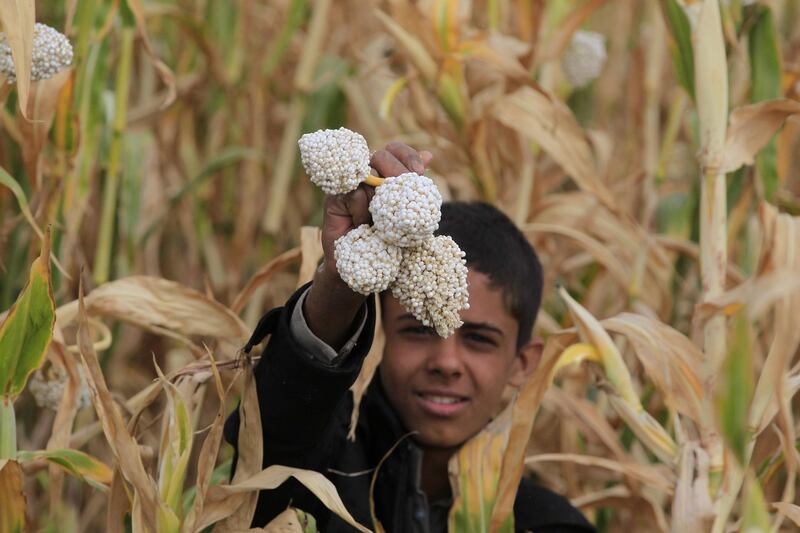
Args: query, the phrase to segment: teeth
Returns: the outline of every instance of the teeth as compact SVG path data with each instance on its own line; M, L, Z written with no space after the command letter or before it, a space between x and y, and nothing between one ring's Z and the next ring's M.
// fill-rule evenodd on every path
M455 397L426 395L426 398L431 401L435 403L444 404L452 404L456 403L460 401L460 399Z

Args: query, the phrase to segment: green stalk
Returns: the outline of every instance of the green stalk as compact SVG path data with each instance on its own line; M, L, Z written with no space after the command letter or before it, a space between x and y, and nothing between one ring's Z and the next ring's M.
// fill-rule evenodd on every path
M95 282L100 285L108 280L113 235L115 224L115 217L119 183L119 174L127 107L135 27L125 26L122 31L120 59L117 74L115 108L111 147L107 169L107 180L105 185L102 209L100 221L98 243L93 272Z
M11 398L5 397L0 402L0 460L5 459L11 459L15 458L17 453L16 442L16 426L14 406Z

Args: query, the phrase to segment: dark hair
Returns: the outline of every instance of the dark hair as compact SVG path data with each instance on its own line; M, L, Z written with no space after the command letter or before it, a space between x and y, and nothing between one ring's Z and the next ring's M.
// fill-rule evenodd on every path
M442 216L436 235L449 235L465 253L468 267L487 275L494 286L501 289L506 306L519 325L517 344L518 349L529 342L542 297L543 277L541 264L533 248L523 234L507 216L496 208L484 202L447 202L442 205Z

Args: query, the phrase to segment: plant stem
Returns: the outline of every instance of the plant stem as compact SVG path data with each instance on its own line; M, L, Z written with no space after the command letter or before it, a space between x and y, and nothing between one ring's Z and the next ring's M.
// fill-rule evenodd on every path
M121 52L116 84L115 110L111 144L107 172L107 180L105 184L96 257L93 271L95 282L101 284L107 281L109 277L111 251L116 219L116 209L123 138L126 121L126 117L135 27L124 27L121 36Z
M14 406L11 398L5 397L0 401L0 460L5 459L11 459L16 457L17 450L16 445L16 426Z

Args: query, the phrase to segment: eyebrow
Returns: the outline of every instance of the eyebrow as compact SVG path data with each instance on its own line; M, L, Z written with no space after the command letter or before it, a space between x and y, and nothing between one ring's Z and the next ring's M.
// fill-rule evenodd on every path
M458 329L465 330L469 330L490 331L504 337L504 332L498 327L488 322L464 322L462 326ZM406 321L421 322L410 313L406 313L397 318L401 321Z

